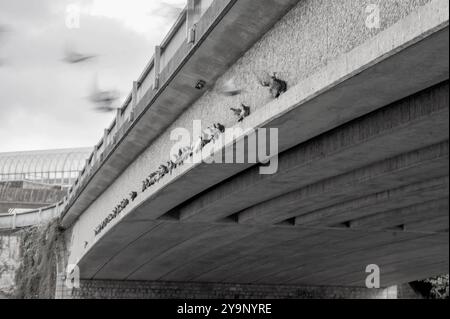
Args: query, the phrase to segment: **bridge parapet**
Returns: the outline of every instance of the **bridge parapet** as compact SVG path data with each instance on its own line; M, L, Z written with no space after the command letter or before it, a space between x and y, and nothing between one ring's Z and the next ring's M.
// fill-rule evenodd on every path
M207 33L210 26L221 12L235 1L189 0L187 6L181 13L174 25L160 45L155 48L155 52L139 78L133 84L133 88L117 112L117 116L106 130L104 135L95 147L85 166L69 191L69 207L96 172L101 168L102 164L110 155L132 127L138 118L150 105L148 100L152 100L160 94L162 84L170 80L190 51L198 40ZM202 21L198 27L194 25L202 20L203 15L207 15L206 22ZM195 30L195 37L188 36Z
M236 0L205 0L203 1L189 1L191 10L185 9L167 36L156 50L155 54L140 77L133 86L133 90L128 96L113 122L95 148L84 169L70 190L67 211L63 212L65 226L70 225L87 205L93 201L99 194L119 176L131 162L196 100L206 91L195 89L196 80L201 79L211 84L227 69L229 64L237 59L256 41L289 9L299 0L268 1L271 5L259 6L255 0L240 2L238 5ZM241 10L244 14L240 18L243 22L252 16L255 21L251 27L238 23L232 26L235 30L229 30L230 23L235 22L233 17L217 30L216 25L223 20L229 10L236 6L242 6ZM226 32L238 34L242 37L243 41L236 40L232 45L222 38ZM188 38L185 31L189 22L195 29L195 39ZM250 8L257 8L260 12L259 19L252 14ZM91 188L92 180L102 184L102 187ZM218 32L218 36L211 40L211 32ZM197 53L200 47L204 47L201 53ZM100 177L99 171L107 172ZM220 57L226 51L226 58ZM208 68L200 66L210 64ZM159 74L154 72L161 68Z
M0 214L0 230L11 230L33 226L43 224L53 219L60 217L61 214L64 208L64 200L53 205L48 206L41 208L18 212L14 212L10 214Z

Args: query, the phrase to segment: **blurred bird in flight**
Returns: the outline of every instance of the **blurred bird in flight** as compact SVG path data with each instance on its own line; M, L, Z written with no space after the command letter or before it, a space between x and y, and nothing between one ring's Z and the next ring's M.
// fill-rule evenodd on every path
M232 78L227 81L224 84L219 90L219 91L222 95L229 96L233 96L241 94L243 91L243 90L237 87L233 78Z
M94 108L96 111L105 113L110 112L117 110L117 107L113 106L114 102L118 99L120 94L117 90L100 90L98 87L97 77L95 77L93 87L91 92L88 98L92 103L96 105Z
M75 64L87 61L97 57L96 55L81 54L69 46L66 46L64 53L64 57L63 60L68 63L71 64Z

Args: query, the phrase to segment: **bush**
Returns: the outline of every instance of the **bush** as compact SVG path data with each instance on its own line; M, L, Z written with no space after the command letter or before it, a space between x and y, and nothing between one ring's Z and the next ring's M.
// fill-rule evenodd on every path
M16 273L16 297L25 299L36 298L47 299L54 298L56 283L56 267L58 260L58 253L63 250L64 244L63 237L56 220L44 226L40 226L32 227L22 231L20 246L20 256L21 262Z
M413 282L410 284L412 288L426 299L449 299L449 274L443 275L430 278L425 280Z

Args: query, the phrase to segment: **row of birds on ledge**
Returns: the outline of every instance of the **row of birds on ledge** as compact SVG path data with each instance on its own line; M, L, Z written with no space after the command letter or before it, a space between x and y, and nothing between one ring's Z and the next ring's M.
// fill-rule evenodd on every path
M142 183L142 192L145 192L149 188L160 181L166 174L172 174L172 171L183 164L187 160L195 154L201 151L204 147L210 143L214 143L226 129L224 125L220 123L214 123L213 125L205 129L195 144L188 146L179 149L178 153L174 155L172 160L160 165L158 169L150 174ZM275 72L268 81L260 81L261 85L265 87L269 87L272 97L277 98L287 91L287 83L277 77ZM95 235L98 235L129 203L129 199L126 198L121 201L121 203L114 208L112 213L105 218L100 225L95 228ZM251 107L242 103L240 107L236 108L230 108L237 118L237 122L241 122L251 114ZM129 195L132 202L137 198L138 194L136 191L132 191ZM227 95L236 95L240 94L241 90L229 90Z
M122 210L126 208L129 204L129 199L126 198L121 201L121 203L116 206L113 210L94 230L94 232L96 236L114 219L122 212ZM134 192L132 193L136 195L135 196L132 200L134 200L137 196L137 194L138 193ZM87 244L87 242L86 241L85 244L85 248Z
M221 134L225 132L225 126L220 123L216 123L203 131L202 134L194 145L184 147L180 149L173 159L164 164L161 164L157 170L149 175L142 183L142 193L150 187L157 183L167 174L172 174L172 171L183 164L186 160L202 150L204 146L217 140ZM275 72L270 78L270 80L260 80L261 85L268 87L273 98L277 98L287 91L287 83L283 80L279 79ZM251 107L242 103L240 107L236 108L230 108L237 118L237 122L241 122L251 114ZM228 92L234 92L232 95L240 94L240 91L235 90L231 90ZM137 195L133 191L130 195L133 200Z

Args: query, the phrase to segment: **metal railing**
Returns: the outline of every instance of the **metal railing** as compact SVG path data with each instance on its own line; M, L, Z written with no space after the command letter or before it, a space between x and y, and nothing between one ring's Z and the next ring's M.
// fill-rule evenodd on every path
M42 224L60 216L64 208L64 202L62 201L60 202L43 208L24 211L22 212L14 212L10 214L0 214L0 230L12 230L27 227L38 225Z

